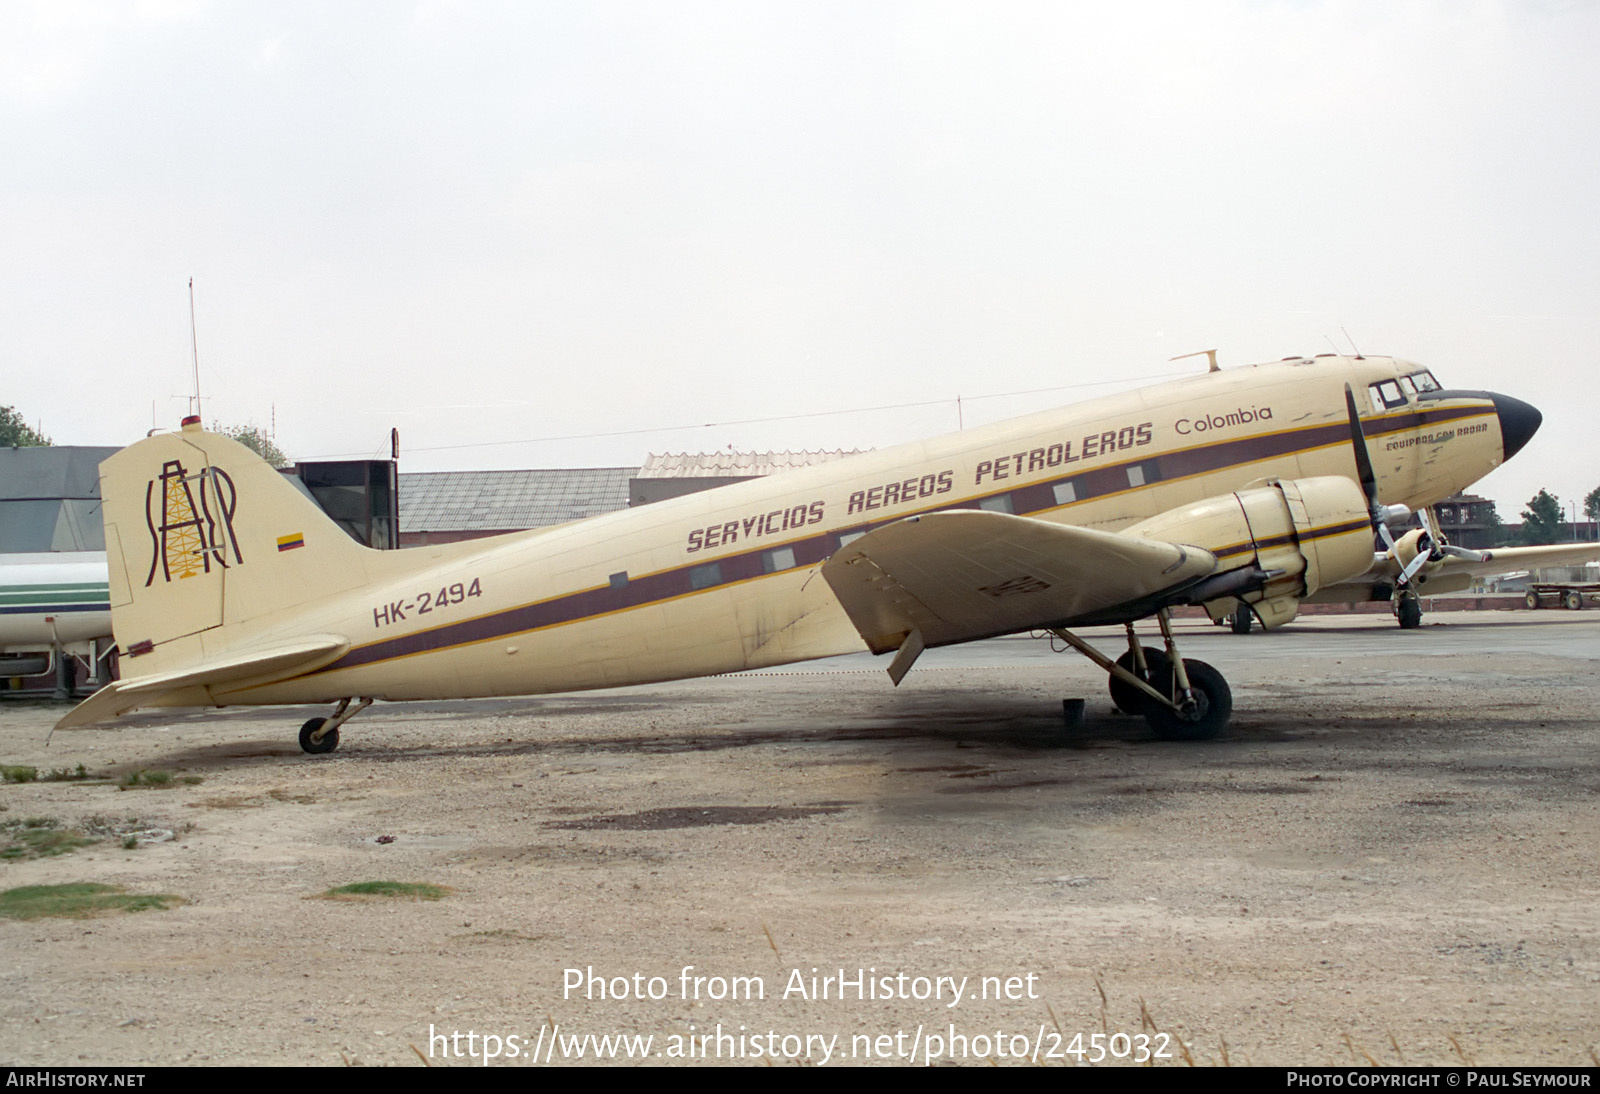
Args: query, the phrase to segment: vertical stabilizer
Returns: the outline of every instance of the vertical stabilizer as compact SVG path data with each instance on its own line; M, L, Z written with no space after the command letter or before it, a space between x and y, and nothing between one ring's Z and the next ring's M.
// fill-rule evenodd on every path
M100 465L114 632L123 653L122 670L124 680L184 669L256 641L273 630L273 619L295 607L368 583L377 553L354 542L277 471L243 445L188 422L180 432L158 434L118 452Z

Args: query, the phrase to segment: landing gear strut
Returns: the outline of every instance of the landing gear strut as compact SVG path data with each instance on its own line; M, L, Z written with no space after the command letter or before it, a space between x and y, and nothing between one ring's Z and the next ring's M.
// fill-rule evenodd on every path
M325 754L335 750L339 742L339 727L375 701L371 698L360 698L356 706L351 708L351 698L341 700L330 718L314 718L307 721L299 731L299 743L303 750L310 754Z
M1221 673L1202 661L1181 658L1172 635L1169 612L1164 609L1157 613L1165 645L1165 651L1139 645L1131 623L1126 625L1129 648L1115 663L1075 635L1061 628L1051 632L1109 672L1112 700L1124 712L1141 714L1159 737L1170 740L1199 740L1213 738L1227 723L1231 715L1231 691Z

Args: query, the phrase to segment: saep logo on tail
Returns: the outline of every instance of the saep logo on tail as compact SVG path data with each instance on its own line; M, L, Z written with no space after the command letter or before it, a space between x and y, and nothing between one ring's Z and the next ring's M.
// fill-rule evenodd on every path
M191 476L178 459L164 462L160 475L147 483L145 513L154 548L146 587L152 585L158 569L166 582L189 578L229 566L229 552L235 565L243 563L233 526L238 494L230 477L219 468L205 468Z

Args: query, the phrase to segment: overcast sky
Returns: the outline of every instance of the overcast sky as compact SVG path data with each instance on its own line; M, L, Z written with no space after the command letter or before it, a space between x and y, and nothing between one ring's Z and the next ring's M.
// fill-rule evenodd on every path
M1541 407L1545 428L1519 457L1480 485L1510 520L1541 485L1572 502L1600 484L1596 352L1600 345L1600 9L1592 2L870 3L355 3L7 2L0 6L0 393L60 444L124 444L183 415L192 380L187 279L195 279L205 420L269 425L291 457L386 454L389 427L401 429L404 470L639 464L648 451L881 446L956 427L958 395L968 426L1202 365L1166 358L1215 346L1227 366L1357 346L1426 363L1446 385L1503 391Z

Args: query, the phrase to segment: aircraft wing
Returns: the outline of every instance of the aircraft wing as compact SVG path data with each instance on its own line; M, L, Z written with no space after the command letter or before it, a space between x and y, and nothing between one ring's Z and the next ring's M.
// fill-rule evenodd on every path
M247 650L208 661L196 667L119 680L95 692L56 723L54 729L78 728L111 718L143 705L150 705L161 695L186 689L223 685L264 684L312 670L337 658L350 648L348 640L340 636L322 635Z
M877 654L902 649L906 669L920 649L1038 628L1136 618L1159 606L1161 595L1211 574L1218 564L1214 555L1200 548L987 511L967 510L913 516L872 531L844 546L824 564L821 571L869 648Z
M1527 547L1497 548L1482 551L1483 561L1467 559L1448 555L1438 562L1428 564L1424 570L1429 576L1429 585L1441 584L1448 578L1452 587L1477 578L1554 566L1575 566L1600 559L1600 543L1581 543ZM1379 556L1367 572L1343 584L1369 585L1375 580L1393 581L1403 569L1401 563L1393 558Z

